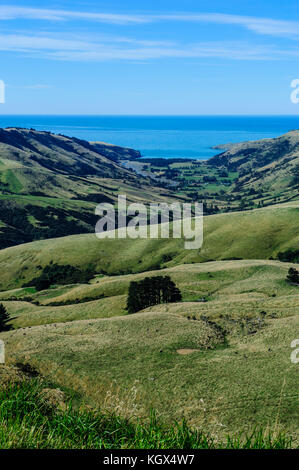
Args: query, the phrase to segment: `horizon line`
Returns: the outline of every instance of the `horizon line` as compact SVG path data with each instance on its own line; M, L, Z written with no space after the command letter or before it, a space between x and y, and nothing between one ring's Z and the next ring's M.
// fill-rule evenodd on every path
M252 113L246 114L227 114L223 113L209 114L111 114L104 114L90 113L92 114L84 113L83 114L77 113L38 113L8 113L6 114L0 114L0 118L10 116L53 116L58 117L60 116L65 117L72 116L101 117L273 117L294 117L298 116L299 119L299 114L288 114L274 113L266 114L260 113L256 114Z

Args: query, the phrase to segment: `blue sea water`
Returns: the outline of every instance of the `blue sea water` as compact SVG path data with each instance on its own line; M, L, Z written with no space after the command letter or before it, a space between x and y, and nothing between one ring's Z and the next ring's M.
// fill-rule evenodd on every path
M139 150L143 156L150 157L179 158L189 158L206 159L220 152L211 148L216 145L278 136L293 129L299 129L299 116L161 116L110 116L48 115L0 115L0 127L27 127L39 130L45 130L91 141L102 141Z

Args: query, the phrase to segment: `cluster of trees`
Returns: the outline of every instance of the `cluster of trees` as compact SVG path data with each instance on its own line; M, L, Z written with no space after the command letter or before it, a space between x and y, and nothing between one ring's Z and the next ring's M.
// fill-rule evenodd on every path
M299 284L299 271L294 268L290 268L288 272L287 281L293 284Z
M73 210L67 209L67 210L51 207L42 207L29 204L24 207L18 207L9 200L1 203L1 221L5 223L8 227L4 227L0 234L0 250L10 246L46 238L52 238L82 233L88 233L93 230L98 218L92 211ZM38 225L31 223L29 217L33 217L40 222Z
M35 287L38 291L43 290L48 288L54 284L59 284L63 285L67 284L84 283L89 281L94 275L94 270L90 267L83 271L73 266L69 265L50 264L44 268L41 274L37 277L33 279L22 287Z
M177 302L181 300L182 296L180 291L169 276L156 276L154 277L147 277L143 280L137 282L133 281L130 283L127 304L127 311L130 313L134 313L148 307L162 303Z
M279 252L277 256L280 261L285 262L290 262L295 263L299 262L299 250L295 250L289 249L284 252Z

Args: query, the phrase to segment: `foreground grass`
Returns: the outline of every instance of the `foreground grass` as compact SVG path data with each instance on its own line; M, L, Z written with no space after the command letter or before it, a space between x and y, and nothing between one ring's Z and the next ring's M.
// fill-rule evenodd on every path
M299 445L298 426L299 399L298 394L298 366L290 361L291 345L299 330L298 300L296 296L290 296L290 301L284 315L277 318L279 297L271 299L274 304L266 310L265 323L253 335L239 329L239 320L243 322L244 304L240 302L227 305L232 311L228 319L220 316L226 307L225 302L217 301L214 310L203 311L213 302L201 303L165 304L133 315L46 325L8 331L0 335L6 346L6 356L8 363L29 363L45 377L63 389L72 389L91 406L132 419L137 416L146 420L153 407L164 422L171 424L176 420L181 422L184 417L189 425L217 437L217 442L225 440L227 435L238 435L240 431L250 432L261 427L284 432L293 439L293 445ZM224 337L213 322L229 331ZM201 313L210 316L210 324L201 319ZM257 309L262 310L261 301L256 299Z
M221 448L237 449L241 448L250 449L283 449L291 447L291 441L287 439L281 434L275 436L260 429L253 432L249 435L230 437L223 443L217 443L210 437L197 430L190 429L184 422L171 425L165 425L158 420L153 413L146 424L133 422L113 414L109 415L87 410L75 410L69 402L64 409L60 409L43 399L43 384L39 378L19 383L0 390L0 448L49 448L112 449L122 448L163 449L171 448L180 449L198 449Z

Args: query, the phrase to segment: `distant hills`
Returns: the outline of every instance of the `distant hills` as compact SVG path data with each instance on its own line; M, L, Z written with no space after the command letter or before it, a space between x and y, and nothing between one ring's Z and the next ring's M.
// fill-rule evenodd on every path
M8 129L0 129L0 154L2 175L1 189L3 193L7 193L34 194L57 197L61 196L82 195L83 190L82 186L87 184L80 178L95 176L99 178L134 179L134 174L117 163L117 159L125 154L129 157L139 157L139 152L129 149L123 149L103 144L92 144L86 141L55 134L49 132L26 129L6 128Z
M81 233L93 232L97 218L94 213L95 205L101 202L116 202L118 192L124 192L130 202L142 201L170 200L174 195L166 189L157 188L157 184L150 178L145 178L122 166L118 162L124 159L136 159L141 156L138 151L97 142L93 143L74 138L31 129L15 128L0 129L0 248L27 242L38 239Z
M288 200L292 199L298 195L299 183L299 130L293 130L277 138L246 142L237 144L230 144L217 147L222 148L227 147L226 151L210 159L207 163L213 167L222 167L231 172L238 172L238 177L233 183L230 189L231 194L253 199L259 197L263 199L266 198L273 202L280 200Z
M135 167L147 165L144 174L154 174L157 179L162 178L171 179L177 183L177 193L186 195L194 201L204 201L206 214L246 210L298 199L299 179L299 131L291 131L281 137L248 142L223 144L213 148L223 152L207 160L169 159L144 159L134 162Z
M101 202L115 203L119 193L126 194L129 202L139 202L204 201L206 214L252 209L298 199L299 179L299 131L292 131L278 138L217 146L225 151L207 161L190 161L176 162L165 160L150 163L140 160L140 153L135 150L98 142L89 142L75 138L32 129L7 128L0 131L0 249L36 240L93 232L97 219L94 213L95 205ZM176 184L175 190L168 189L167 180ZM125 164L129 159L130 165Z

